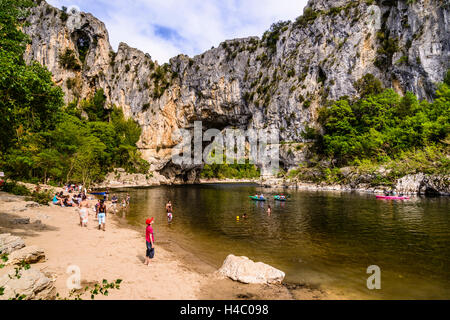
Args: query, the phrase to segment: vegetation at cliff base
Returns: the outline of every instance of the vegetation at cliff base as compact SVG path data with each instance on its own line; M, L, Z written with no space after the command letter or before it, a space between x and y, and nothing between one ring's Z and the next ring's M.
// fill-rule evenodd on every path
M205 164L201 173L201 178L212 179L251 179L260 177L260 170L254 164L250 164L248 159L245 159L245 163L238 163L238 161L234 161L228 165L226 155L223 155L223 163L221 164L213 163L209 164ZM210 157L214 157L215 153L213 150L210 154Z
M318 119L323 131L307 128L303 136L313 141L311 151L314 156L308 165L291 171L289 176L313 181L344 182L345 178L340 167L352 167L357 175L368 174L376 178L372 183L388 184L402 176L413 173L450 174L450 71L442 83L438 85L433 102L419 101L415 95L408 91L403 97L390 89L384 89L379 81L371 75L367 75L354 86L359 90L360 97L356 99L345 97L320 109ZM384 174L379 173L381 167Z
M372 94L365 89L362 98L353 101L347 98L336 101L331 107L321 109L319 113L319 121L324 130L324 134L318 136L316 142L317 150L335 160L337 165L345 165L359 159L374 159L378 161L383 161L396 156L403 152L432 145L440 145L449 143L450 121L450 83L443 83L437 88L435 100L431 103L425 100L419 101L413 93L408 92L402 97L391 89L382 90L376 86L372 86Z
M64 107L63 91L52 82L51 72L35 62L30 65L26 64L23 58L25 47L29 40L20 30L27 9L32 5L32 1L18 0L0 0L0 127L0 166L9 178L34 182L46 182L54 184L69 182L81 182L86 185L101 178L114 167L123 167L129 172L148 172L149 164L141 159L136 147L142 129L131 119L126 120L120 108L106 105L106 99L102 90L98 90L92 98L82 101L80 109L75 102Z

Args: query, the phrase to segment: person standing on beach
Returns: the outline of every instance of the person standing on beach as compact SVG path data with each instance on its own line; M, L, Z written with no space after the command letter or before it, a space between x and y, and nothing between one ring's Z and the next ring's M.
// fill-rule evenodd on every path
M267 211L269 217L271 214L271 212L272 210L270 205L268 205L268 208Z
M147 248L146 252L146 256L144 264L148 266L150 262L150 260L154 258L154 252L155 254L154 245L154 233L152 225L154 221L154 220L153 216L152 218L146 220L146 226L147 224L146 231L146 248Z
M130 196L127 192L126 201L127 206L129 206L130 202Z
M103 231L105 231L106 217L106 206L103 200L101 200L98 209L98 220L99 224L98 229L100 230L101 226L103 229Z
M96 204L95 205L94 210L96 214L95 217L95 219L98 219L99 208L101 200L98 200Z
M85 195L82 196L82 200L80 203L80 212L79 210L80 218L80 226L83 227L87 227L88 219L88 212L89 204Z

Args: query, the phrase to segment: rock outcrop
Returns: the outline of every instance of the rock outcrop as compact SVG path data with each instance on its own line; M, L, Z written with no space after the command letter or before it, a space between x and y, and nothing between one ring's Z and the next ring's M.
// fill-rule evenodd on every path
M45 255L44 250L38 247L39 246L32 245L34 246L28 246L21 249L15 251L9 254L7 264L10 265L17 264L21 264L22 262L30 264L31 263L36 263L41 261L45 259Z
M28 300L32 299L37 300L41 299L46 300L54 298L56 290L52 281L41 272L39 270L31 269L26 270L22 270L20 278L16 277L14 271L11 272L0 277L0 287L4 288L3 295L0 295L0 300L18 299L20 296L24 296L23 299Z
M222 266L218 271L220 274L239 282L256 284L281 283L285 277L285 273L269 265L259 262L255 262L244 256L239 257L229 254L225 260Z
M3 254L8 254L12 252L20 249L26 246L24 242L23 239L17 236L14 236L9 233L4 233L6 234L0 234L0 253Z
M408 194L412 193L416 194L427 195L450 195L450 176L430 175L419 173L420 174L408 175L398 180L395 187L398 192Z
M53 74L54 81L64 89L66 102L91 96L98 89L103 89L109 103L122 107L127 117L131 117L139 123L143 130L138 146L146 160L151 163L150 171L157 171L173 180L196 180L196 167L179 168L171 162L171 151L179 141L171 135L179 128L191 129L194 120L201 120L205 128L223 129L232 126L242 128L274 128L280 131L280 141L301 143L305 141L302 135L306 126L316 127L317 108L327 100L356 95L355 82L369 72L400 94L410 90L423 99L431 99L437 83L441 81L450 64L449 2L440 0L394 1L370 0L310 0L303 15L294 22L277 23L262 38L252 37L225 41L218 46L192 58L182 55L172 58L169 64L161 66L147 54L121 43L117 52L111 50L105 25L90 14L69 12L67 16L43 1L34 9L24 30L32 38L24 59L30 62L35 60L48 67ZM293 148L281 155L281 164L286 169L294 168L304 156L302 148ZM60 56L65 53L72 58L72 64L64 63Z
M133 187L140 186L138 187L160 186L158 185L170 184L170 181L164 176L156 172L149 174L135 174L127 173L123 168L117 168L112 172L108 173L103 181L95 186L95 188L104 188L108 187L112 188Z

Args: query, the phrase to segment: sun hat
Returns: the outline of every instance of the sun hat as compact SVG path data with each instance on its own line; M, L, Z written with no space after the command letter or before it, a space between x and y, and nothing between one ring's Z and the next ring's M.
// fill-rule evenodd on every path
M153 217L151 218L146 220L146 224L150 224L154 219Z

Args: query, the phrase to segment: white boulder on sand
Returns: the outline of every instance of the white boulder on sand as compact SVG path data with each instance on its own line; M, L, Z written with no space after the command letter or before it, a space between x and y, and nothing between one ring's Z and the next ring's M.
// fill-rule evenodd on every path
M3 295L0 295L0 300L7 300L16 298L16 295L25 295L24 299L51 299L55 297L55 290L53 282L42 273L41 271L33 269L30 269L21 271L21 275L19 279L13 275L16 273L13 271L0 277L0 287L4 288Z
M45 259L45 255L44 250L38 247L39 246L32 245L34 246L25 247L11 253L8 258L7 264L19 264L23 262L28 263L35 263L41 261Z
M13 236L9 233L4 233L6 234L0 234L0 254L8 254L12 252L22 248L26 246L23 239L17 236Z
M239 282L255 284L277 283L281 283L285 277L285 273L271 266L261 262L255 262L244 256L240 256L240 257L229 254L225 260L222 266L218 271L221 274Z

